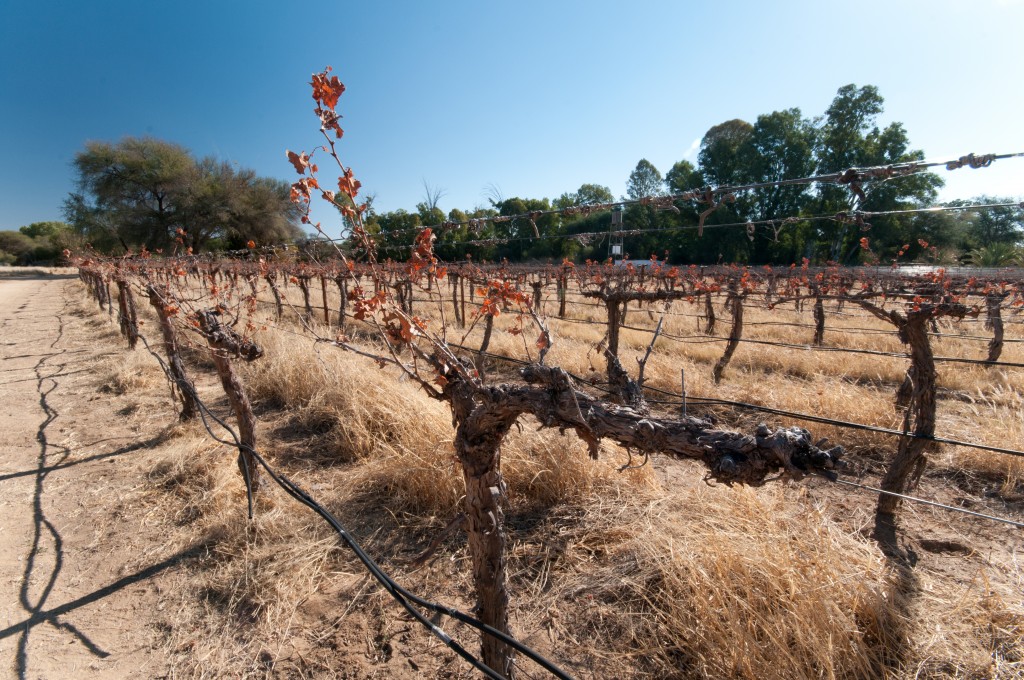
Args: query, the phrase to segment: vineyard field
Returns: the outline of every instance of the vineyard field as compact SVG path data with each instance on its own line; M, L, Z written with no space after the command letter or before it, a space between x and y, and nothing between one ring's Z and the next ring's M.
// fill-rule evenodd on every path
M845 448L839 479L862 485L857 489L814 476L798 481L732 485L716 482L702 462L630 450L610 441L599 442L596 461L583 437L523 415L501 445L510 627L517 639L576 677L879 677L1012 677L1020 670L1024 615L1020 603L1019 528L936 506L949 506L1019 522L1023 517L1021 459L965 444L1008 450L1021 447L1021 325L1017 306L1004 308L1004 346L997 365L983 364L992 337L981 313L958 320L937 319L930 330L937 370L935 435L964 443L932 450L914 495L934 505L906 501L899 507L898 560L880 548L873 533L879 481L897 448L905 410L893 403L910 359L891 325L851 303L825 299L825 342L814 346L813 299L771 303L752 295L744 301L743 338L717 383L712 374L730 334L730 307L724 286L709 296L719 329L710 333L704 297L627 305L618 338L618 356L632 373L642 359L651 421L679 418L684 385L688 413L726 431L800 426ZM313 516L263 481L254 497L253 519L246 520L246 494L230 451L196 422L179 422L157 359L140 345L132 352L118 348L118 310L97 308L92 284L66 294L80 324L113 356L91 370L101 400L127 400L116 418L151 443L121 469L130 489L114 523L129 521L127 506L162 536L147 552L152 560L204 550L161 577L160 600L174 615L155 617L155 655L179 676L268 674L281 678L346 673L351 677L466 677L464 662L414 625ZM398 583L420 595L468 612L474 607L471 554L459 517L467 489L453 447L452 414L393 365L377 366L381 346L372 322L348 316L340 330L341 296L325 285L310 285L308 299L297 279L251 288L226 269L213 276L185 277L174 284L174 300L197 308L218 298L226 314L236 314L262 355L236 367L257 419L258 449L276 468L318 498ZM513 384L538 352L514 304L493 317L486 352L484 316L465 316L451 300L458 283L438 279L407 298L411 313L465 354L493 384ZM564 293L520 279L551 335L545 361L570 373L585 393L608 388L607 311L581 279ZM184 326L182 353L198 397L220 418L234 422L200 335ZM154 350L159 346L159 320L150 305L138 305L139 333ZM485 274L467 309L479 308L497 277ZM450 624L448 633L472 640L465 627Z

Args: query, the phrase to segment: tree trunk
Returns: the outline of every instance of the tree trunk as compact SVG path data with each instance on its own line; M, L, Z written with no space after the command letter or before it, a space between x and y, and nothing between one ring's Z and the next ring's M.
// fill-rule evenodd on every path
M988 345L988 354L986 360L993 362L998 361L1003 348L1004 338L1004 331L1003 322L1001 316L1001 306L1004 296L994 292L986 297L986 308L987 314L985 326L993 332L993 336Z
M607 351L610 355L618 357L619 335L621 323L620 312L621 309L619 300L615 298L607 298L605 302L607 310Z
M281 296L276 284L277 275L272 272L265 275L265 279L268 283L274 298L276 307L276 316L279 321L283 315L283 306Z
M822 346L824 342L825 324L825 314L823 305L823 301L820 295L816 295L815 298L814 310L815 330L813 342L814 346Z
M138 326L136 306L130 285L126 280L116 279L118 291L119 313L119 320L121 333L127 339L130 349L135 350L138 338Z
M714 335L716 319L710 291L705 291L705 308L706 324L704 332L707 335Z
M313 309L311 303L309 285L309 277L305 276L297 277L298 283L303 296L304 308L303 321L306 323L311 323L314 316Z
M930 313L922 312L911 312L900 330L902 339L910 345L912 365L907 378L911 382L910 399L914 438L903 438L897 452L881 481L881 489L902 494L920 478L926 464L926 453L933 443L921 437L930 437L934 435L936 412L936 374L933 356L927 332L927 324L931 319ZM880 496L876 514L891 522L900 502L899 498L888 494Z

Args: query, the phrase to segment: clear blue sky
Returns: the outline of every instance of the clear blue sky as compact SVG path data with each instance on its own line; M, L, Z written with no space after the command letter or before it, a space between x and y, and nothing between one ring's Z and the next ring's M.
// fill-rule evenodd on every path
M382 210L413 207L424 197L424 181L444 191L443 210L486 204L485 187L496 186L504 196L555 197L586 182L607 185L619 196L639 158L647 158L664 173L679 159L695 160L696 144L711 125L797 106L807 115L821 115L843 84L876 85L887 102L881 122L903 121L914 146L934 160L975 152L1023 152L1024 0L863 0L856 2L631 2L581 1L325 2L92 0L88 2L3 0L0 11L0 229L13 229L34 221L61 219L61 203L74 184L71 161L87 140L117 140L127 135L150 135L186 145L197 157L211 155L290 181L295 178L284 151L309 149L319 142L308 84L310 74L330 64L348 88L339 105L346 133L340 151ZM984 169L947 172L943 200L987 194L1024 196L1024 159L1011 159ZM333 234L329 211L316 213Z

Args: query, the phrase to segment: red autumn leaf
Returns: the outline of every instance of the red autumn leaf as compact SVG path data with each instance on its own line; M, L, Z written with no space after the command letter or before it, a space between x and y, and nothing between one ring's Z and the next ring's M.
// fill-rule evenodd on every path
M337 76L327 76L331 69L329 66L322 72L317 74L313 74L311 85L313 88L313 97L315 101L330 109L334 109L341 95L345 91L345 87L340 81Z
M351 168L344 170L344 176L339 178L338 184L340 191L354 199L357 194L361 184L358 180L355 180Z
M536 345L539 351L545 349L550 346L549 345L548 339L546 334L542 332L539 336L536 342Z
M252 240L249 240L246 245L249 249L253 249L256 247L256 243Z

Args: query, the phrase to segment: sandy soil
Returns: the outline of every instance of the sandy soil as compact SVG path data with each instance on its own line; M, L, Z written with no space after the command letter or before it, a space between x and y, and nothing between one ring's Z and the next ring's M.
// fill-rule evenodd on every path
M164 675L161 627L161 582L182 558L147 558L140 547L153 532L127 513L123 503L139 480L121 473L123 458L146 453L154 434L132 427L119 412L120 400L101 391L94 368L115 350L88 332L89 320L72 314L64 290L74 283L68 276L0 279L0 511L0 677L25 678L152 678Z

